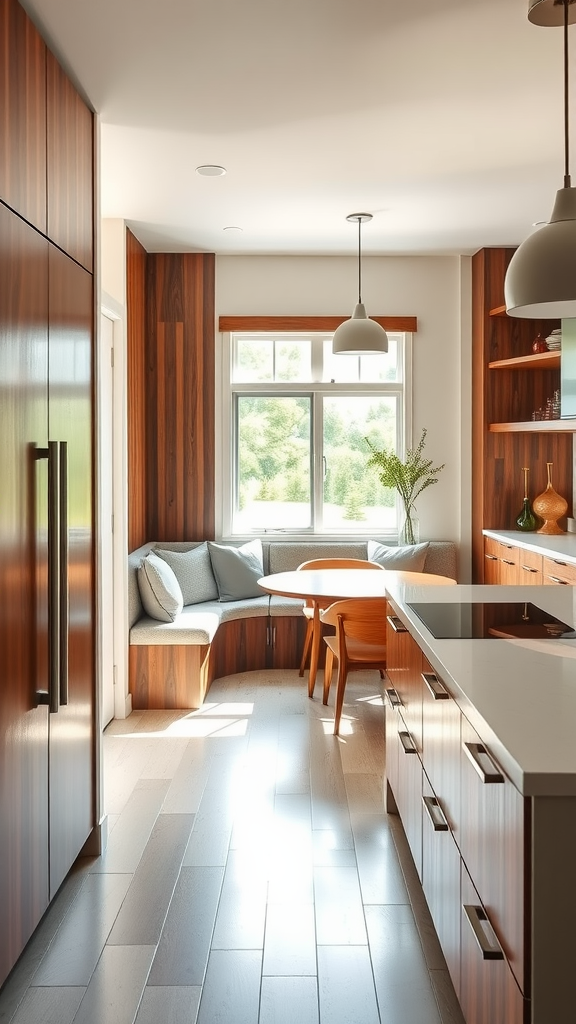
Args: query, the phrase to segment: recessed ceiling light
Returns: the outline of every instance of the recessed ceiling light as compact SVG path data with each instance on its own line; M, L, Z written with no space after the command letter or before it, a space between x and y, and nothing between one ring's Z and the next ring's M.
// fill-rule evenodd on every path
M225 226L222 231L231 232L242 232L243 228L239 226L229 225L231 226Z
M221 176L226 174L226 170L223 166L207 164L196 167L196 171L199 175L206 176Z

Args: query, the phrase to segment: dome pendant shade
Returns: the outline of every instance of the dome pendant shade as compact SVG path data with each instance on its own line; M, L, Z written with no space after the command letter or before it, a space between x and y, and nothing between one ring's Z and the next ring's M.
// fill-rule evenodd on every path
M388 353L388 338L384 329L375 321L368 318L361 294L362 265L361 254L361 224L372 220L372 214L366 213L357 213L346 216L348 222L358 222L358 302L355 307L350 320L344 321L336 330L333 336L332 347L333 354L342 354L363 355Z
M550 222L537 230L524 241L516 251L508 267L504 287L506 308L509 315L524 318L576 318L576 188L558 189L553 213Z
M377 353L386 353L388 349L388 339L385 330L375 321L368 317L363 303L357 303L353 312L351 319L344 321L336 330L333 336L332 348L333 354L367 355Z
M564 18L563 3L556 0L529 0L529 5L528 20L533 24L545 27L554 27L563 25ZM576 5L573 0L568 0L568 23L571 24L576 21Z

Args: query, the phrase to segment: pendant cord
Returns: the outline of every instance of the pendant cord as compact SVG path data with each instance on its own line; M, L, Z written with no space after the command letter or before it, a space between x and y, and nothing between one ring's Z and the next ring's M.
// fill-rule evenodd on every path
M358 217L358 297L358 301L361 305L361 239L361 217Z
M564 188L570 188L571 184L571 180L569 170L569 61L568 38L568 12L569 0L563 0L564 16L564 145L565 151L564 184Z

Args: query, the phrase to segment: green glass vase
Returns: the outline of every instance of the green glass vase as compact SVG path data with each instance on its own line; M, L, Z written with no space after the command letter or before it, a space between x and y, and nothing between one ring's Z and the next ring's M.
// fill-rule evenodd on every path
M535 531L540 524L540 519L534 512L528 494L528 479L529 469L523 466L524 480L524 496L522 508L515 521L519 530L526 532Z

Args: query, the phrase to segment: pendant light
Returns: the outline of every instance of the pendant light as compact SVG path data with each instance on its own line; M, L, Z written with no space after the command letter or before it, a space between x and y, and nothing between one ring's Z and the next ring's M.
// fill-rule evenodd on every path
M375 321L368 317L361 298L361 223L372 221L372 215L367 213L357 213L346 216L347 221L351 222L358 221L358 302L353 311L351 319L344 321L335 331L333 337L332 350L334 354L349 354L356 355L380 353L386 353L388 349L388 338L384 329Z
M528 20L539 26L563 26L564 32L564 187L558 190L550 222L533 233L517 249L508 267L504 287L506 308L509 315L524 318L576 318L576 189L571 186L569 167L568 25L576 20L576 7L571 0L529 0Z

